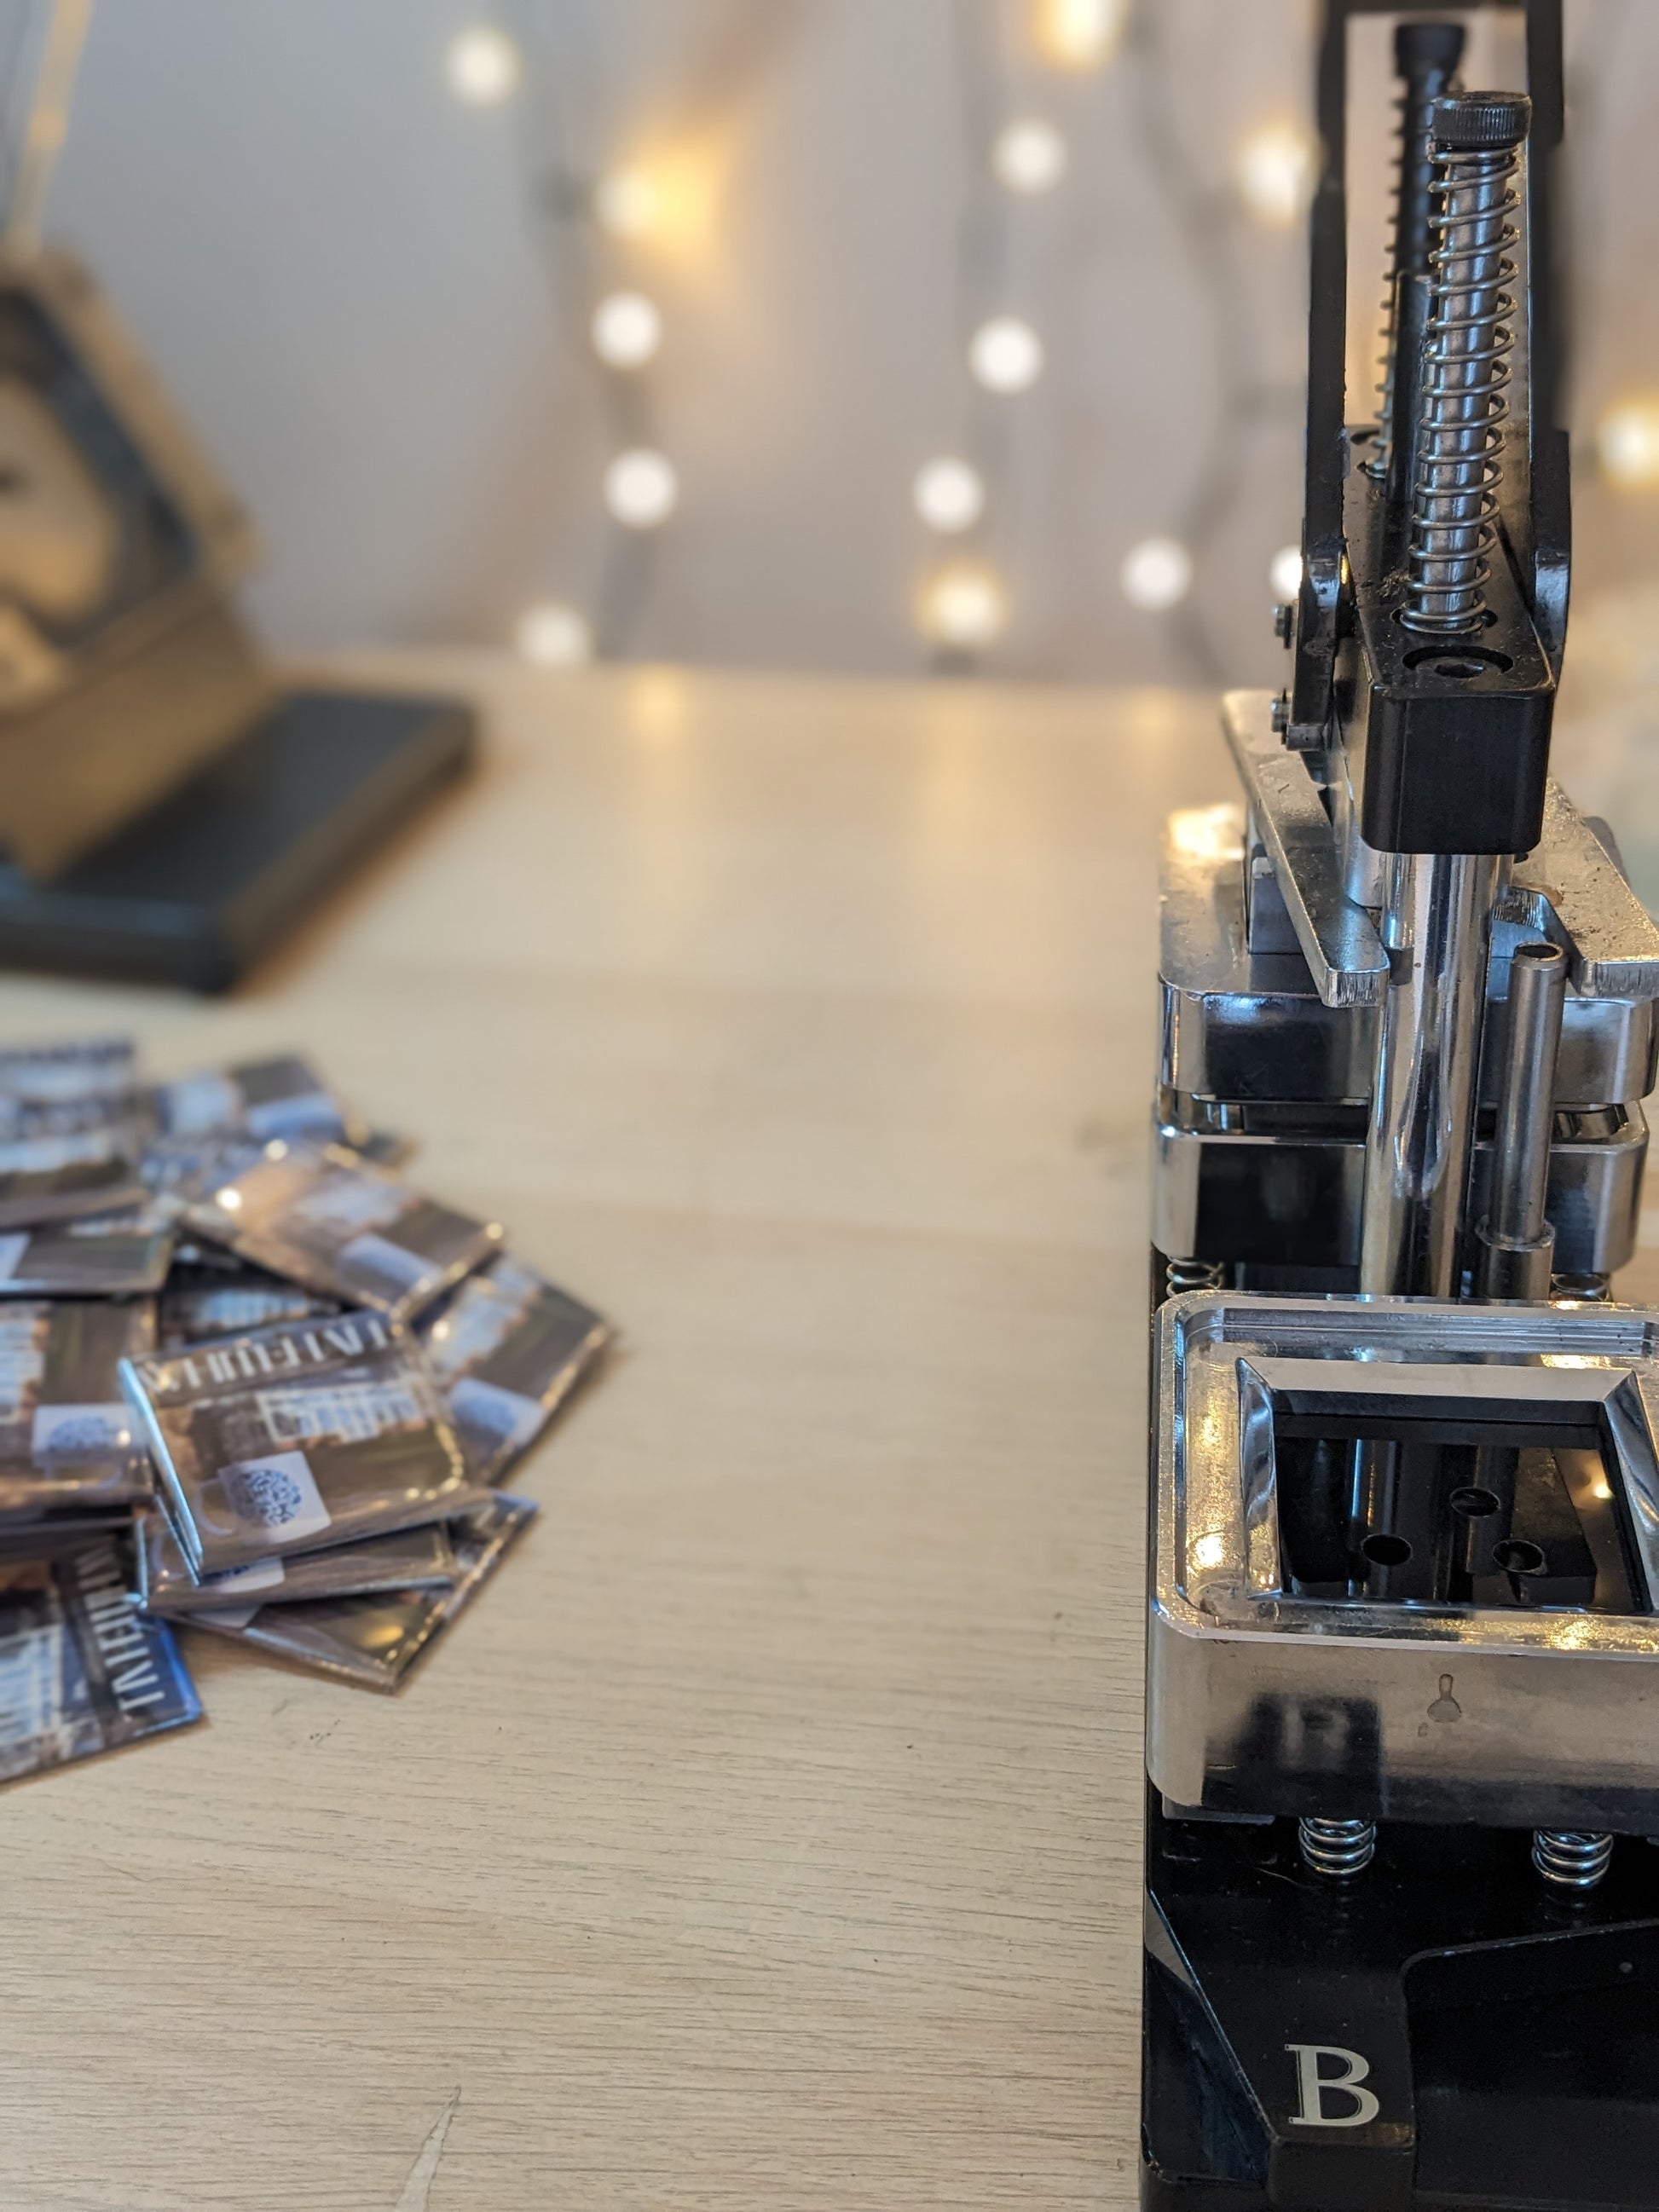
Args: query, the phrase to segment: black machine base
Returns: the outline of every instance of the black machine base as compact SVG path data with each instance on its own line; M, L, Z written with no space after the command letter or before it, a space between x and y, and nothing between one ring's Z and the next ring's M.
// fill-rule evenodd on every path
M216 992L228 988L402 817L468 766L476 746L473 714L455 702L344 692L295 692L161 805L48 884L36 884L15 871L0 870L0 966L45 969Z
M1622 1838L1603 1884L1577 1901L1553 1893L1534 1872L1522 1832L1383 1826L1371 1867L1345 1882L1314 1874L1301 1863L1294 1821L1242 1825L1167 1817L1156 1801L1150 1806L1142 2106L1146 2212L1653 2212L1659 2205L1659 1848Z

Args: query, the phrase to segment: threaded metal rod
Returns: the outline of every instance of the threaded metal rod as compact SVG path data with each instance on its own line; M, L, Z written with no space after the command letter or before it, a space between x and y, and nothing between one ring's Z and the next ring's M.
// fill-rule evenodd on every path
M1530 102L1516 94L1471 94L1442 98L1430 112L1434 240L1429 257L1431 278L1418 410L1419 425L1407 556L1407 592L1401 618L1407 628L1432 635L1456 635L1480 625L1495 528L1516 301L1505 288L1515 278L1517 228L1510 218L1520 201L1511 185L1530 120Z
M1534 1833L1532 1849L1533 1863L1542 1878L1554 1888L1582 1893L1595 1887L1608 1870L1614 1845L1612 1834L1589 1832L1538 1830Z
M1376 1844L1376 1824L1361 1820L1328 1820L1304 1816L1298 1820L1298 1840L1302 1856L1310 1869L1332 1879L1347 1879L1363 1871L1374 1858Z

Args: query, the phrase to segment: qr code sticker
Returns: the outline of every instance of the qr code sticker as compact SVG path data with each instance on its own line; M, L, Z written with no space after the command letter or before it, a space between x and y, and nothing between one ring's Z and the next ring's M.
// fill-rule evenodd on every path
M257 1519L270 1527L282 1527L299 1517L307 1504L298 1483L285 1471L277 1466L250 1466L241 1468L238 1486L249 1518Z
M305 1455L296 1451L270 1452L222 1468L221 1477L224 1502L243 1530L255 1529L279 1535L285 1540L298 1540L327 1529L331 1518Z

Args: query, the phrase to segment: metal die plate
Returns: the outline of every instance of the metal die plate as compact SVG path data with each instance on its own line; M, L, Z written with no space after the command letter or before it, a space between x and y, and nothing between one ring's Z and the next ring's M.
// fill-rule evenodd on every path
M1273 1413L1274 1393L1293 1388L1343 1394L1426 1420L1481 1419L1481 1407L1501 1401L1601 1422L1649 1606L1659 1586L1659 1313L1624 1308L1484 1307L1413 1299L1304 1300L1200 1291L1169 1302L1158 1319L1148 1690L1148 1768L1154 1784L1174 1803L1212 1813L1383 1819L1659 1832L1659 1618L1641 1614L1300 1597L1290 1588L1281 1554Z

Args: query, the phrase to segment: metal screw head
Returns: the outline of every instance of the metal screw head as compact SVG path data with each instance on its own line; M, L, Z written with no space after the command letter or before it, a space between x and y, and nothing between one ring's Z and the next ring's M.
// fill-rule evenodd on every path
M1527 95L1504 92L1450 94L1434 101L1430 111L1430 136L1437 146L1449 151L1480 151L1511 149L1523 143L1528 133L1532 105Z
M1291 641L1294 623L1294 607L1290 602L1275 605L1273 611L1273 634L1288 647Z
M1271 727L1274 735L1283 738L1288 733L1291 719L1289 692L1282 692L1271 702Z

